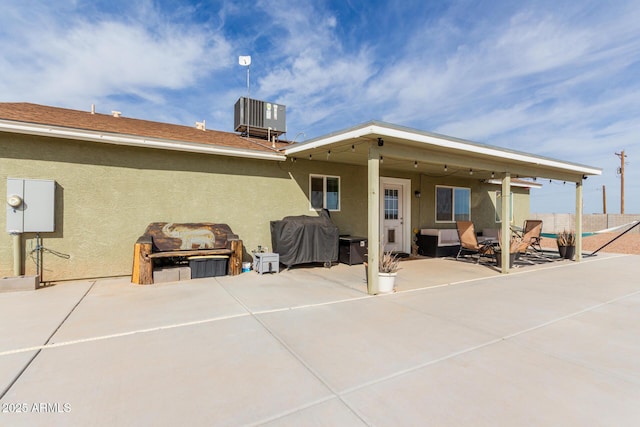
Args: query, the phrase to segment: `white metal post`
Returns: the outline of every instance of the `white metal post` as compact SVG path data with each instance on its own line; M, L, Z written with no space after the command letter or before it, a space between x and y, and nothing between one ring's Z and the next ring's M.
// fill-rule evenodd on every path
M379 262L380 256L379 252L380 248L380 211L379 207L380 197L380 176L379 169L380 165L379 150L376 144L372 142L369 146L368 163L368 262L367 285L367 290L369 294L374 294L378 293L378 280Z
M580 181L576 182L576 198L575 221L576 249L575 261L580 262L582 259L582 226L583 204L583 183L581 179Z
M511 208L510 179L510 173L506 173L505 177L502 180L502 184L501 195L502 199L501 212L501 239L500 243L501 247L501 272L505 274L509 273L510 253L510 245L511 235L510 228Z

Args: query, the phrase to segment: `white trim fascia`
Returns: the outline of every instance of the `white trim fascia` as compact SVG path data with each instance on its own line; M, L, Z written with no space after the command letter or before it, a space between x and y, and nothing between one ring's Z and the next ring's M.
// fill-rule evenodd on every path
M515 182L512 178L510 186L512 187L533 188L542 188L543 186L542 184L533 182L526 182L528 183L520 182ZM502 180L498 179L490 179L485 181L486 183L491 184L498 185L502 185Z
M318 148L338 142L344 141L345 140L358 138L375 133L373 126L368 126L364 128L360 128L340 133L335 134L307 143L302 143L293 147L284 149L285 155L290 155L295 154L301 151Z
M12 121L0 120L0 131L31 135L70 139L145 148L150 148L206 154L283 161L287 159L283 154L264 152L198 143L136 136L60 127L34 124L19 124Z
M448 139L443 136L439 137L420 132L393 128L374 123L358 128L330 135L308 143L303 143L296 147L286 149L284 153L288 155L303 151L318 148L341 141L357 138L372 134L419 142L449 149L522 162L539 166L544 166L587 175L601 175L603 170L587 166L569 163L519 152L505 150L495 147L473 143L469 141Z

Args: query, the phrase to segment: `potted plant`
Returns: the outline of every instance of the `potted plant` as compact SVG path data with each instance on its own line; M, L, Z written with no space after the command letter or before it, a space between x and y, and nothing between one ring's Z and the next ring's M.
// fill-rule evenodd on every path
M379 264L379 270L378 293L388 293L393 292L400 261L398 257L390 252L382 252Z
M558 246L559 253L561 258L569 259L573 259L575 254L575 233L572 231L567 231L565 230L560 233L558 233L556 241Z
M523 240L518 236L513 235L510 240L509 251L509 268L512 268L515 261L519 257L520 249L523 244ZM501 247L499 246L494 249L496 258L496 263L498 268L502 267Z

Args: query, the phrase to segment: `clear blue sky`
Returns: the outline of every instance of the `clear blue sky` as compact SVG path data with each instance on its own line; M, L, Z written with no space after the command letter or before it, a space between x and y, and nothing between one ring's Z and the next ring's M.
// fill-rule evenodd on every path
M585 181L585 213L602 212L602 185L606 185L608 212L617 213L620 208L619 158L613 153L627 150L625 211L640 214L640 4L637 0L469 1L420 0L376 1L352 0L320 1L181 1L87 0L65 1L0 0L0 102L22 101L86 110L95 102L98 112L122 111L124 116L191 125L205 118L209 129L233 131L233 104L246 93L246 69L238 64L238 55L251 55L251 96L287 105L288 139L303 131L307 139L375 119L602 168L603 175ZM532 190L532 212L572 212L574 208L574 185L546 181L543 190Z

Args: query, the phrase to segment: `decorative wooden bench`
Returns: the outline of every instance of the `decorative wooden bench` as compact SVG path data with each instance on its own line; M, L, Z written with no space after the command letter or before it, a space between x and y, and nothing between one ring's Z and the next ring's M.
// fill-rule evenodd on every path
M241 273L243 249L242 241L232 231L228 225L211 223L171 223L159 222L149 224L145 232L136 242L134 248L132 275L132 283L139 284L153 284L153 260L160 258L200 256L207 255L229 255L229 275L236 275Z

